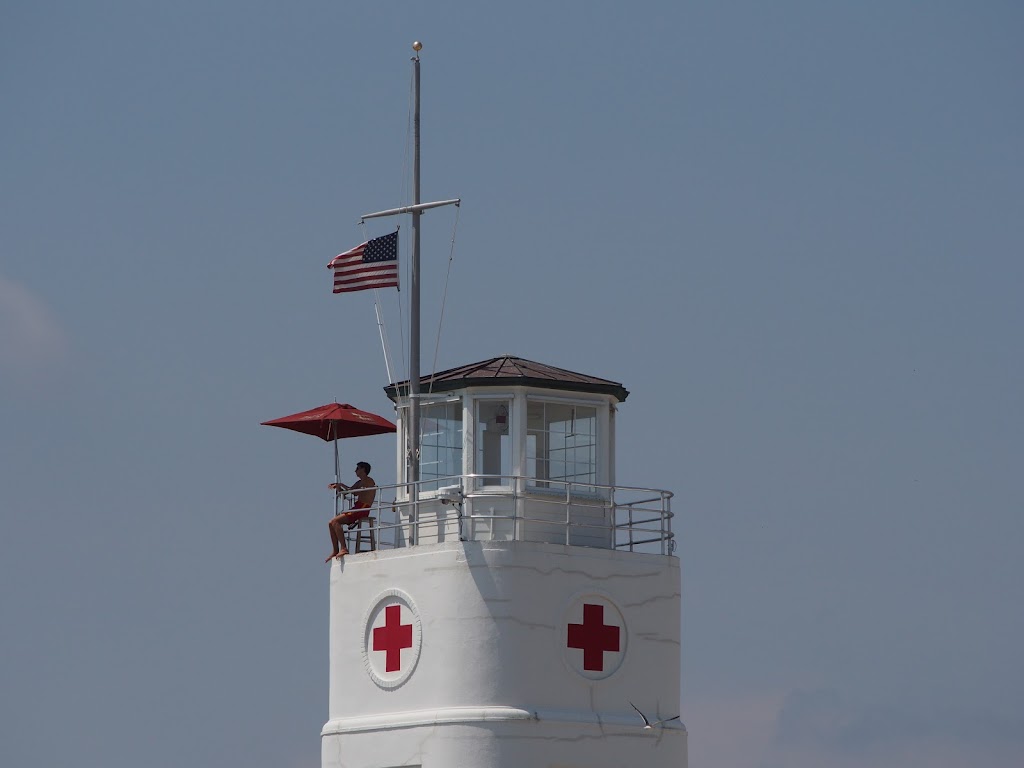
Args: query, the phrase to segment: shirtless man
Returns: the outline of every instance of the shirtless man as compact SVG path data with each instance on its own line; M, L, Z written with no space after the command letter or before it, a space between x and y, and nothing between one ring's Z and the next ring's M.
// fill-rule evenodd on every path
M371 507L374 501L376 493L375 481L369 475L372 466L364 460L357 464L355 471L359 481L350 486L340 483L331 483L328 487L339 494L355 490L355 502L351 509L336 516L329 521L329 527L333 548L333 553L326 558L324 562L329 562L334 558L340 559L348 553L344 530L345 525L351 526L361 519L369 516Z

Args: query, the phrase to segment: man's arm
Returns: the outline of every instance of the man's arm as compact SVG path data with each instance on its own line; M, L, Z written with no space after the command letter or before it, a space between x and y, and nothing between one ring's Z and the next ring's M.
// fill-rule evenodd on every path
M364 488L376 488L374 481L368 478L358 480L355 484L349 486L340 482L330 483L327 487L342 492L355 491Z

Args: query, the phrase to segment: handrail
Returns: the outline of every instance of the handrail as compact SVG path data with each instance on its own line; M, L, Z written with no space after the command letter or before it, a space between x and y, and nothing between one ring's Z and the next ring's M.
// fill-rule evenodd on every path
M370 513L376 517L378 547L400 548L450 537L465 540L508 539L522 541L535 541L669 555L675 551L671 504L674 494L667 490L510 475L467 473L379 487ZM417 486L415 510L408 490ZM384 495L392 496L393 500L385 502Z

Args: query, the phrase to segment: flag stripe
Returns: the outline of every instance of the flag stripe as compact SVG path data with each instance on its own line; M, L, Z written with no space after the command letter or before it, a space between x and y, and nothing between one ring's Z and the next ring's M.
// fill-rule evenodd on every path
M386 271L374 271L341 277L335 277L335 285L339 285L369 280L385 280L398 278L396 270L388 270Z
M385 282L387 283L378 284L374 283L350 285L345 287L335 288L332 292L337 294L338 293L352 292L375 288L397 287L397 283L393 282Z
M328 267L335 268L348 264L362 263L362 253L352 255L347 257L343 254L335 258Z
M392 280L363 280L340 284L334 286L334 292L342 292L367 288L390 287L396 287L396 281Z
M389 264L376 263L368 265L361 262L357 264L335 267L335 272L345 275L350 275L354 273L371 271L376 270L389 270L396 271L397 267L393 263Z

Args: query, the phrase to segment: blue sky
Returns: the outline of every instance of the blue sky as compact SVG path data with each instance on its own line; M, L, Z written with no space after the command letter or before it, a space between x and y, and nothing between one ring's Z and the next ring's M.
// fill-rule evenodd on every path
M410 41L423 39L423 198L463 197L437 368L509 353L623 382L632 393L619 418L619 482L675 490L684 577L683 711L696 768L1014 767L1024 764L1024 563L1024 364L1021 353L1024 223L1024 12L1016 3L422 3L7 3L0 17L0 364L0 761L13 766L239 764L304 768L319 765L319 730L326 717L326 530L331 454L320 442L257 426L261 421L337 399L386 414L385 375L370 295L331 296L328 260L364 239L358 215L408 201L407 141ZM424 368L430 368L454 219L450 208L424 217ZM384 436L345 446L343 461L370 460L381 483L394 480L392 443ZM384 308L393 345L398 346L398 302L389 295Z

